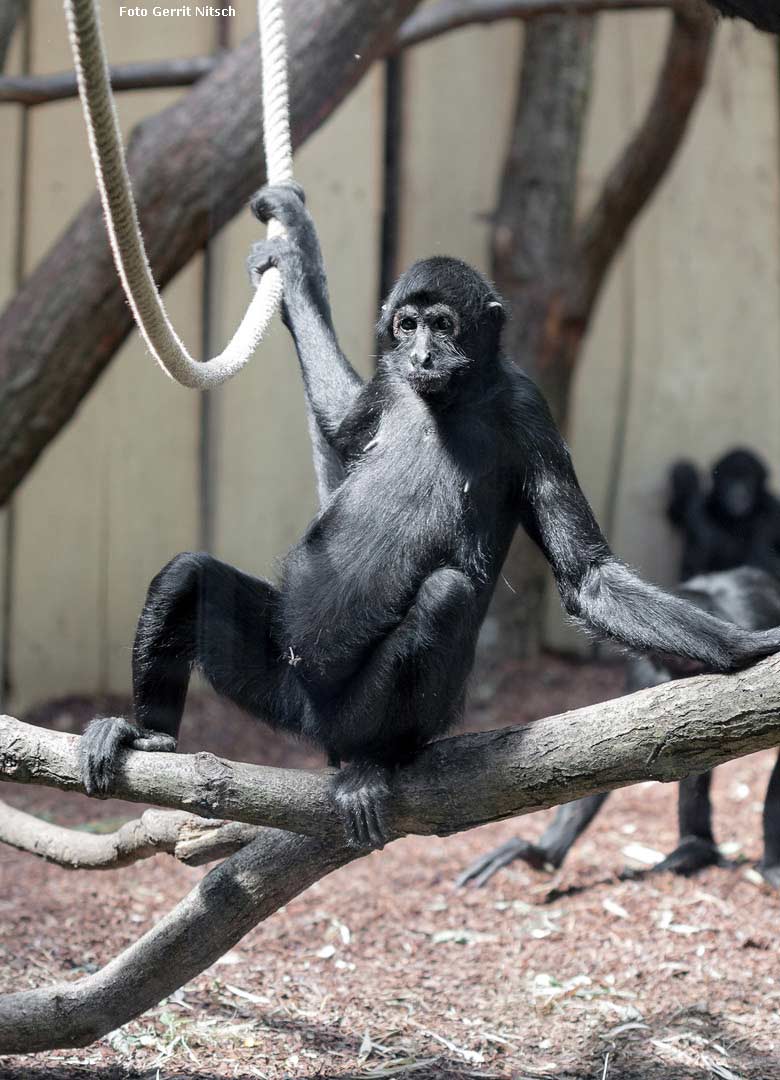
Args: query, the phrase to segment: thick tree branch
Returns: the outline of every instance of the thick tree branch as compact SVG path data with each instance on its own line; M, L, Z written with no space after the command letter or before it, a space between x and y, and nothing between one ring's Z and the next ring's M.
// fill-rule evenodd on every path
M647 112L638 130L610 172L594 205L577 230L566 302L566 320L577 337L584 331L610 265L633 223L651 198L679 149L706 80L715 31L715 16L693 0L691 4L679 6L674 15L664 59Z
M214 869L179 904L148 933L96 973L72 982L0 997L0 1054L36 1052L55 1048L84 1046L136 1017L212 964L258 923L329 872L359 856L343 843L335 844L271 830L262 830L257 839Z
M112 869L133 863L160 853L167 853L189 865L198 865L224 858L240 849L257 837L257 827L240 823L201 818L182 811L146 810L141 818L124 823L119 829L109 833L95 834L56 825L19 810L4 802L0 802L0 842L41 857L69 869Z
M129 753L117 793L133 799L156 800L255 821L278 821L293 829L322 834L320 839L260 828L254 840L213 870L166 918L103 969L76 982L12 994L0 999L0 1054L85 1045L136 1016L210 965L254 926L319 878L362 854L346 846L328 802L325 775L266 768L222 761L207 755L159 755ZM519 728L461 736L431 745L415 764L397 774L392 817L396 832L447 833L645 779L674 780L744 754L780 743L780 656L737 675L703 677L673 683ZM69 790L79 789L76 754L77 737L34 728L8 717L0 718L0 778L47 784Z
M434 743L395 777L389 820L394 834L447 834L647 779L673 781L736 757L780 743L780 655L736 675L700 677L670 684L519 727L459 736ZM185 810L209 818L230 819L339 841L343 833L328 796L328 773L281 769L223 760L206 753L188 755L129 752L116 787L117 797ZM0 779L82 791L77 758L78 736L36 728L7 716L0 718Z
M68 420L132 328L132 318L114 268L97 199L91 199L26 280L0 318L0 503L4 502L46 446ZM130 141L129 166L151 263L157 282L163 287L245 203L264 178L258 123L258 42L252 38L229 55L180 102L139 126ZM393 39L402 19L413 9L417 0L363 0L358 6L349 0L287 0L293 141L297 147L325 120Z

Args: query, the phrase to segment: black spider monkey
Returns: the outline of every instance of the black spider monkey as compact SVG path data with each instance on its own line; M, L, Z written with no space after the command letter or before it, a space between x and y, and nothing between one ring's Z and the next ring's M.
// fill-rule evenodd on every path
M676 590L677 594L712 614L746 628L759 629L775 625L780 619L780 582L763 570L744 566L732 570L698 576L686 582ZM608 797L608 792L585 797L560 807L550 825L535 844L517 836L479 857L457 878L460 886L471 881L482 886L499 870L516 860L523 860L536 869L559 869L570 849L590 824ZM679 785L678 803L679 845L653 869L689 875L721 860L713 835L710 790L712 772L686 777ZM763 814L764 854L759 868L765 880L776 888L780 888L780 759L778 755L768 784ZM626 694L672 680L674 674L658 660L644 657L632 660L627 668Z
M776 33L780 33L780 8L775 0L708 0L721 14L730 17L737 17L745 19L750 22L758 29Z
M666 513L670 521L681 533L683 541L681 575L683 579L703 573L746 565L760 567L780 579L780 501L767 488L768 469L760 458L750 449L735 448L724 455L713 465L709 489L703 491L697 468L688 461L677 461L670 472L671 493Z
M299 189L291 185L261 190L251 206L260 220L280 220L287 235L255 244L249 267L256 278L275 265L284 279L284 317L299 355L312 431L322 509L284 561L278 588L203 554L180 554L153 579L138 625L133 654L135 724L116 717L93 721L82 740L83 778L89 793L109 793L120 748L169 749L175 746L191 669L197 665L216 690L269 723L324 747L332 764L349 763L333 777L332 792L351 843L381 846L389 836L384 817L391 772L455 723L461 712L478 632L515 528L522 524L547 556L567 611L597 635L616 639L636 650L667 651L703 662L712 670L730 671L780 649L780 628L756 634L724 622L636 578L609 550L578 483L567 450L538 389L501 353L503 302L484 276L457 259L438 257L418 262L400 277L384 306L378 327L381 349L376 376L364 384L341 352L333 326L319 241Z

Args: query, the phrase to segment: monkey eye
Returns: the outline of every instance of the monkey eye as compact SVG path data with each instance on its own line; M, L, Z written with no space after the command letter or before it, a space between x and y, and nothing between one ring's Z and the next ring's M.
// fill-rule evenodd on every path
M417 326L417 321L413 316L407 315L402 318L399 322L399 328L407 332L410 332L415 330Z
M435 331L446 334L452 333L453 326L452 325L452 321L445 315L438 315L433 322L433 327Z

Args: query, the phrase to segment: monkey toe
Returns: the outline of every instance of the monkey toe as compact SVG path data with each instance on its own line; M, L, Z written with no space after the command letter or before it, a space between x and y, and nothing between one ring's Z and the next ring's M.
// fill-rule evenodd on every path
M389 792L388 775L386 770L379 766L367 765L349 765L339 771L333 779L331 790L334 803L343 823L347 840L350 845L357 848L382 849L391 837L385 818L385 806Z
M104 717L92 721L84 732L79 745L80 774L87 794L94 797L107 798L112 794L115 785L118 762L123 749L130 748L147 751L176 751L176 739L171 736L145 728L140 728L122 717Z
M763 862L758 865L757 869L766 883L776 890L780 890L780 863L768 864Z
M456 880L456 887L462 887L472 881L476 887L482 887L500 870L516 860L522 860L535 869L544 869L548 863L546 853L536 845L517 837L480 856L461 873Z
M88 795L100 798L108 798L114 787L117 760L122 747L131 745L132 741L139 733L138 728L122 717L105 717L93 720L84 732L79 745L79 759L81 779Z
M688 875L693 874L709 866L718 865L721 861L721 856L715 844L711 841L695 836L690 836L684 838L675 850L653 868L653 872L671 872L682 875Z
M131 747L136 750L154 752L175 752L177 747L177 739L172 736L151 730L151 729L142 728L137 736L132 740Z

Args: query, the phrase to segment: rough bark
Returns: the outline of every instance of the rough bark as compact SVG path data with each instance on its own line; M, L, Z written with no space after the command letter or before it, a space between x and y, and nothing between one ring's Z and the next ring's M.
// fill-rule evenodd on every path
M211 964L250 929L323 875L363 854L347 847L327 798L327 773L306 773L221 761L208 755L160 755L128 753L118 793L136 801L156 801L185 810L195 805L207 814L310 833L308 838L270 828L259 829L255 839L214 870L158 925L99 972L77 981L0 997L0 1053L15 1053L84 1045L135 1017ZM677 682L517 728L459 736L431 745L410 768L399 771L393 787L391 822L395 833L447 834L646 779L677 780L736 757L780 743L780 655L734 676L709 676ZM67 790L78 790L77 737L39 729L7 717L0 718L0 779L47 784Z
M114 271L97 199L93 197L33 271L0 318L0 503L4 502L44 448L68 420L131 329L132 318ZM129 165L150 260L157 282L163 286L240 209L265 177L258 130L259 59L254 37L229 55L178 104L139 125L130 141ZM286 13L289 36L293 142L297 146L322 123L366 71L374 58L386 52L402 19L413 9L417 0L287 0Z
M57 1048L85 1046L144 1012L216 961L258 923L326 874L357 856L347 847L266 829L255 841L212 870L183 900L148 933L96 973L76 981L0 997L0 1053L28 1053Z
M512 141L507 159L493 237L493 273L513 312L507 335L508 353L540 384L558 424L565 428L571 383L595 304L614 258L635 221L653 195L679 149L705 82L714 33L714 17L696 0L682 0L675 9L663 63L645 118L608 175L594 205L578 227L574 219L578 159L590 78L591 42L589 30L578 47L577 28L590 25L586 19L543 18L529 28ZM518 532L503 571L514 592L499 586L487 626L488 661L495 666L508 656L531 655L539 648L543 595L548 576L542 557L528 538Z
M457 736L429 745L413 763L395 775L388 818L392 834L444 835L496 820L528 813L596 792L650 779L670 781L780 742L780 659L779 655L736 675L700 677L670 684L519 727ZM117 797L188 811L202 817L224 819L288 830L338 842L343 832L328 795L328 770L316 772L274 768L224 760L207 753L190 755L129 752L115 788ZM0 780L39 784L69 791L82 791L77 758L78 736L33 727L10 717L0 717Z

